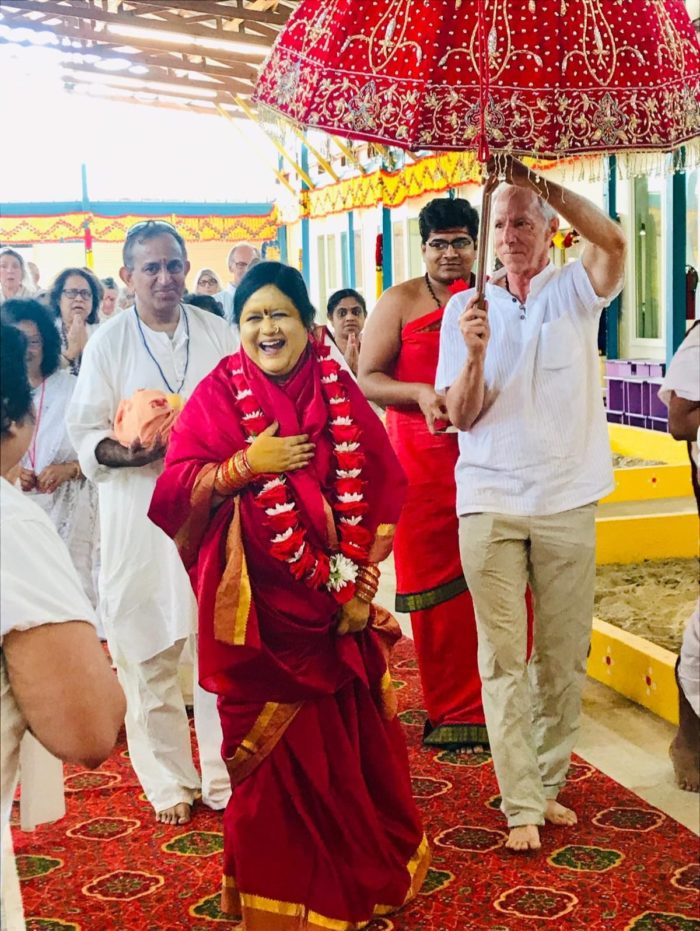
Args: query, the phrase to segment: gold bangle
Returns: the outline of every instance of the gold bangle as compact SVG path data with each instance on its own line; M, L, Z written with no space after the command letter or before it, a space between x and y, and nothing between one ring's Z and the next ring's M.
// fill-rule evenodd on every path
M356 588L355 594L358 599L363 602L367 604L372 604L373 600L373 596L371 596L369 592L367 592L360 588Z

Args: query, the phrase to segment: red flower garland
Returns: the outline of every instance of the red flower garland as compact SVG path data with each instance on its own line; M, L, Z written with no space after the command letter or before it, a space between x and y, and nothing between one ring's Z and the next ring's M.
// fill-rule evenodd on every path
M364 501L362 471L366 460L360 444L361 430L353 419L350 399L340 377L341 365L329 356L329 346L313 345L321 372L322 389L328 408L330 430L336 467L333 508L339 544L338 552L329 554L313 547L309 541L290 487L283 473L256 477L254 484L260 486L254 500L264 510L267 522L274 532L270 546L270 554L280 561L286 562L294 578L313 589L327 588L340 604L345 603L354 597L356 589L355 581L358 563L367 563L373 535L361 524L368 505ZM240 367L232 373L237 403L242 413L242 424L250 444L271 422L259 407L243 371Z

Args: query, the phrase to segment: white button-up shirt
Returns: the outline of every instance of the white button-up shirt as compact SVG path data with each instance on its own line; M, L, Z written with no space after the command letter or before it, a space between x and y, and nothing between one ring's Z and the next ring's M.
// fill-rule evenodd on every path
M610 446L602 397L597 335L600 313L612 298L598 298L580 260L557 270L551 263L532 279L523 320L520 304L507 290L490 282L486 287L491 334L486 353L484 374L486 389L484 410L469 431L459 431L460 454L456 468L458 514L489 512L531 516L553 514L596 501L614 488ZM474 291L457 293L448 303L442 323L436 390L443 394L456 379L467 361L467 350L458 325L459 317Z

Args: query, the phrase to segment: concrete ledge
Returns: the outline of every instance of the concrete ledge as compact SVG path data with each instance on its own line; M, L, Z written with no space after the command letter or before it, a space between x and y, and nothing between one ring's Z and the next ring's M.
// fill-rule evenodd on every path
M668 465L622 468L614 469L616 488L611 494L600 501L604 504L609 503L693 496L692 484L690 477L690 467L689 462L682 465Z
M624 631L606 622L594 619L587 671L589 676L639 704L674 725L678 725L678 692L674 674L676 655L639 636Z
M659 460L665 463L679 465L686 464L690 469L686 444L675 440L670 434L652 431L641 428L615 424L608 424L609 436L613 452L622 455L650 460Z
M698 555L698 515L690 511L685 512L609 517L598 517L596 521L596 564L627 563L676 558L692 558Z

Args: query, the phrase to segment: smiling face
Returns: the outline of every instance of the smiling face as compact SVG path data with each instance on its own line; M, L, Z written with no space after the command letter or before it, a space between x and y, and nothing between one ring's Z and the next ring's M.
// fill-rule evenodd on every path
M364 327L367 314L355 297L345 297L336 304L330 317L336 336L345 339L351 334L358 335Z
M552 237L558 227L558 220L554 218L548 221L545 217L538 203L536 194L529 190L511 186L498 195L494 205L494 240L495 252L509 274L532 278L547 265Z
M308 332L294 303L274 285L266 285L254 293L246 302L242 310L239 325L240 329L241 345L246 354L259 368L272 377L281 377L292 371L308 344Z
M66 328L70 328L76 315L86 320L92 310L93 297L89 281L81 275L74 274L67 277L63 285L63 289L60 296L60 309L61 317Z
M0 258L0 286L7 297L12 296L17 293L22 283L23 274L21 265L17 258L10 254L3 254Z
M446 285L459 279L463 279L468 282L476 255L476 244L466 227L460 227L441 230L435 230L431 232L427 240L421 247L427 272L432 279Z
M134 292L138 310L162 318L167 318L176 312L185 290L185 279L190 267L177 240L166 232L137 242L133 246L132 258L133 268L121 268L120 275L129 290Z

